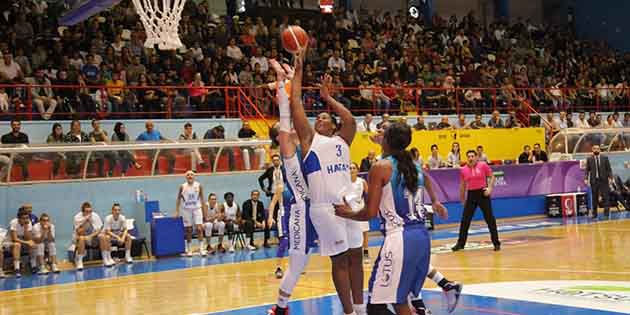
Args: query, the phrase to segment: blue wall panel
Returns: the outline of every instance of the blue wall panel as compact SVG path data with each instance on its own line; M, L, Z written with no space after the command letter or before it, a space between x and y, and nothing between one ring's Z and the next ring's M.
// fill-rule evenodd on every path
M608 0L601 0L597 1L589 0L573 0L574 4L576 27L579 38L594 40L605 41L613 47L622 51L630 51L630 41L627 36L630 29L630 20L628 20L628 12L630 12L630 1Z

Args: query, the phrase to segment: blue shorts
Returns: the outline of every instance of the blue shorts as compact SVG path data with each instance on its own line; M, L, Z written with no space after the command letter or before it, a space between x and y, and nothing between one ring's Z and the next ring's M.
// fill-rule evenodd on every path
M428 272L430 261L430 236L424 225L416 225L406 226L400 230L386 233L383 245L375 262L369 282L369 293L368 304L402 304L407 303L409 295L417 296L421 290Z

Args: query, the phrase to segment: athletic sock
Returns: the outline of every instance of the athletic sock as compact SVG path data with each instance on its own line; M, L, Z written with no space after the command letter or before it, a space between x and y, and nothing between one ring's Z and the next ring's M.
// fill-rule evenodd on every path
M102 253L101 251L103 261L107 264L108 264L110 259L111 259L110 255L110 251L103 250Z
M190 241L186 240L185 250L187 254L189 251L190 253L191 247Z
M280 295L278 297L277 306L281 308L285 308L286 309L288 307L289 297L284 296Z
M351 313L345 315L356 315L358 314L354 311Z
M206 245L206 240L204 239L200 240L199 239L200 246L199 250L201 251L199 252L205 251L207 246Z
M126 249L125 254L126 259L127 257L131 257L131 250L127 250Z
M366 305L364 304L353 304L353 308L356 314L359 315L366 315Z
M14 260L14 270L19 271L20 269L20 263L19 259L15 259L17 260Z
M30 264L32 269L34 269L37 265L36 259L33 257L31 257L30 260Z
M431 278L435 283L443 289L445 289L444 286L449 282L440 272L436 270L434 275Z

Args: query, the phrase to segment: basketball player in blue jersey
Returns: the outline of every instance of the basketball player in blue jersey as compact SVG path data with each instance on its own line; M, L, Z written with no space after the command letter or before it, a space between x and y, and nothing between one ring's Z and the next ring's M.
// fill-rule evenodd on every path
M293 290L308 261L308 250L315 245L315 232L310 220L310 203L307 184L302 172L301 157L298 146L298 140L295 133L291 129L291 113L289 103L289 96L285 88L285 84L292 74L292 70L286 65L282 66L274 60L270 60L271 65L277 74L277 94L280 116L279 125L270 132L270 137L279 142L280 154L283 160L283 176L285 183L285 189L283 201L284 213L279 215L279 224L286 237L282 239L278 251L278 256L284 256L287 246L289 253L289 265L280 285L277 304L270 310L268 314L279 315L288 315L288 301Z
M450 281L432 265L429 265L429 269L427 277L437 284L443 291L446 302L448 312L451 313L456 309L463 287L461 283ZM440 213L446 210L443 205L439 200L432 187L432 183L429 177L422 174L424 181L424 188L431 201L434 211ZM411 304L417 315L432 314L426 308L422 298L422 294L421 292L416 296L410 296L409 301ZM391 123L385 121L375 135L370 136L370 140L382 146L384 133L384 130L388 128Z
M385 239L373 269L369 284L368 315L387 315L392 314L405 315L414 314L408 302L409 298L418 296L429 271L430 253L430 237L425 225L425 210L422 200L423 196L424 178L421 171L414 163L409 152L404 149L411 143L411 129L407 124L391 123L384 132L382 146L384 158L372 166L368 175L368 197L366 207L357 212L346 204L335 205L336 214L342 217L355 220L364 221L380 215ZM448 214L445 208L439 206L434 209L442 217L446 218Z
M362 234L360 223L335 216L333 204L348 202L355 205L361 196L353 196L350 169L350 147L356 132L356 122L350 111L330 95L331 78L328 74L324 76L320 89L320 97L341 119L340 126L329 113L319 113L313 127L309 124L302 102L302 82L304 57L307 51L303 50L295 55L294 77L291 81L290 105L292 119L304 157L303 162L303 171L308 184L311 209L310 216L318 236L321 255L330 257L332 262L332 278L345 315L365 315L365 306L363 299Z

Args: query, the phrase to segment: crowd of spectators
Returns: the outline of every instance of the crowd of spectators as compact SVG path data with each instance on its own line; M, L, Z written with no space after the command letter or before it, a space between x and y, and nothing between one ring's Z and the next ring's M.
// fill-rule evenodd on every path
M304 79L306 86L315 86L322 72L332 73L339 89L335 96L357 113L366 110L399 112L416 107L418 101L424 110L451 112L458 106L488 110L495 106L518 107L520 97L527 97L535 107L558 108L581 106L628 104L628 55L620 55L604 43L578 40L570 25L539 25L527 20L517 19L510 24L498 21L483 27L472 12L460 19L453 16L447 19L436 14L429 26L402 13L339 10L331 15L321 15L317 19L296 17L267 18L245 15L232 18L221 18L209 11L205 2L187 1L179 28L185 48L172 51L161 51L144 48L145 33L131 2L124 0L108 11L72 27L58 27L56 20L64 10L59 3L48 4L42 0L31 0L6 8L5 23L0 23L0 51L4 59L0 64L0 82L5 83L33 83L43 85L29 90L10 88L0 92L0 111L24 111L25 94L31 94L33 107L46 120L56 113L99 112L164 112L169 105L175 111L194 116L192 112L201 111L218 115L224 112L227 89L206 88L212 86L246 86L250 98L267 113L271 112L270 90L261 87L275 79L269 68L268 60L288 57L281 47L278 34L289 24L299 24L311 35ZM105 85L104 89L78 89L50 88L50 84L61 85ZM320 105L317 94L306 91L304 103L315 111ZM519 89L529 87L539 89L528 92ZM175 90L166 86L181 86L187 88ZM476 90L472 88L493 88L486 90Z

